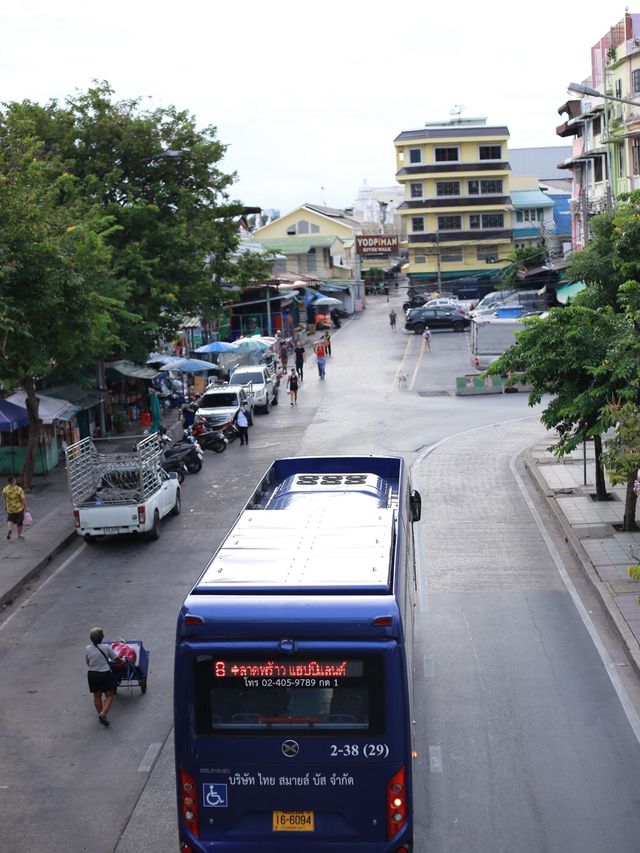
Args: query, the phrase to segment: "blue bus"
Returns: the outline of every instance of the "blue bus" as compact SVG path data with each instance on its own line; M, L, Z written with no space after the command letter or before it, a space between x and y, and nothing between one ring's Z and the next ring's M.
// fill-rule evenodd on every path
M412 784L412 638L417 589L413 523L421 518L421 495L411 488L402 458L346 457L279 458L271 465L184 602L178 618L175 659L175 748L180 848L183 853L283 853L304 850L313 853L407 853L413 849Z

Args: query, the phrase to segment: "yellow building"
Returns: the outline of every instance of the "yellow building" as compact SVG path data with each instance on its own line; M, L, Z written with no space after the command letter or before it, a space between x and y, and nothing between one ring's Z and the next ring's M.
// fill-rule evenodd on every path
M284 256L287 260L275 265L274 271L293 273L325 279L353 280L355 234L361 224L349 216L348 212L317 205L305 204L255 231L251 237L266 248Z
M420 129L401 132L394 141L396 152L396 179L404 188L404 200L397 211L401 218L401 239L409 257L404 270L412 281L432 282L446 289L446 281L458 278L496 275L508 265L507 256L512 250L511 211L508 152L508 128L487 126L485 118L457 118L448 122L428 123Z

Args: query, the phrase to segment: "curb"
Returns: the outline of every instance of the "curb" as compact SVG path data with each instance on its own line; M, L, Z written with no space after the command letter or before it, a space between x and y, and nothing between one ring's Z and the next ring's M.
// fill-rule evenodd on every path
M550 494L547 486L538 473L538 465L531 456L531 450L526 450L524 456L524 463L539 493L543 496L563 531L566 539L581 567L586 578L601 602L612 625L618 634L626 649L630 661L636 673L640 676L640 646L621 613L606 585L599 577L581 542L558 505L554 495Z
M21 592L31 579L38 575L51 561L54 557L64 549L74 540L79 538L74 528L54 545L48 553L44 556L24 575L9 589L0 594L0 607L4 607L10 604Z

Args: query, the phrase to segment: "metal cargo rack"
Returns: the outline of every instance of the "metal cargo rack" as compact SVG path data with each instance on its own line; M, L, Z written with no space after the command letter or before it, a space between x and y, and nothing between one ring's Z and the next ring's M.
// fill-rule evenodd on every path
M66 451L67 475L72 503L77 506L89 501L109 504L136 501L145 501L156 491L161 482L159 472L162 453L158 433L153 433L140 441L133 452L122 452L110 454L100 453L91 439L87 438L69 446Z

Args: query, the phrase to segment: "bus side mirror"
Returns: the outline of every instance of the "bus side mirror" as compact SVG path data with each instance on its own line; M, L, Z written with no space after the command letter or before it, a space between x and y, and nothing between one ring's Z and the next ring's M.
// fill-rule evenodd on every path
M411 490L410 495L410 500L411 518L412 522L418 522L421 518L421 512L422 502L420 493L416 490Z

